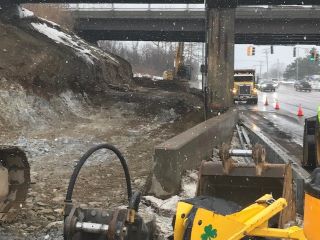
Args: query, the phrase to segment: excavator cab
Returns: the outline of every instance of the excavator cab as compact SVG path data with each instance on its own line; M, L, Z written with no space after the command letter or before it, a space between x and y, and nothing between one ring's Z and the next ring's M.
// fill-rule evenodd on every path
M190 64L186 64L185 60L184 59L184 49L185 47L184 42L179 42L176 51L176 55L174 61L174 69L172 70L168 70L164 71L163 75L163 79L166 80L173 80L182 81L191 80L192 74L192 68Z
M183 64L179 66L177 72L177 78L183 80L191 80L191 65L185 65Z

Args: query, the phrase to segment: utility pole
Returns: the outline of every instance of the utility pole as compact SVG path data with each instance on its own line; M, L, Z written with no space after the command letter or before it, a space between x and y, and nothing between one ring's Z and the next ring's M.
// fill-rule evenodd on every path
M269 78L269 66L267 65L269 65L268 61L268 57L269 53L268 49L264 49L264 53L266 56L266 61L267 73L266 71L267 75L267 81Z
M279 63L279 59L277 59L277 76L278 82L280 77Z
M259 74L261 80L262 78L262 65L263 61L259 61L260 69L259 70Z
M298 82L299 78L299 48L298 47L296 48L297 52L296 65L296 79Z

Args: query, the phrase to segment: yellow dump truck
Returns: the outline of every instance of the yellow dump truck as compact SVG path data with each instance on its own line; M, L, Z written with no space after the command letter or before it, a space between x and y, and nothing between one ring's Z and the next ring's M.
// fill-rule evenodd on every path
M257 90L255 84L255 70L253 69L240 69L234 71L234 77L233 96L234 102L239 101L245 101L252 104L257 104L258 100Z

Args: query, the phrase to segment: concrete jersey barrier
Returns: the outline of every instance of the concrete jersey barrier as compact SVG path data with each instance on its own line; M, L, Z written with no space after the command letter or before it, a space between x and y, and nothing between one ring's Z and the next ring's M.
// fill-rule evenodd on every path
M238 119L238 113L236 109L232 108L225 113L201 123L186 131L156 146L154 154L154 166L151 186L149 190L150 193L162 198L168 197L178 193L180 189L181 178L184 171L198 168L200 165L202 160L210 158L212 155L213 148L222 144L223 143L230 143L233 135L233 131Z

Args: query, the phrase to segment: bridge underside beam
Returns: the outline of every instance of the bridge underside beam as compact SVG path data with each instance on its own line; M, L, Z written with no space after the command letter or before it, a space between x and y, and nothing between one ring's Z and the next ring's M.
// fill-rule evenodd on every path
M82 37L94 42L100 40L113 40L170 41L177 42L181 41L186 42L204 42L205 38L204 19L145 19L125 19L119 18L115 19L111 18L78 18L75 25L75 29ZM271 19L267 20L257 19L237 19L235 25L235 44L253 44L262 45L266 44L281 45L304 44L317 45L320 43L320 19Z
M19 3L17 4L24 3L138 3L159 4L163 3L166 4L170 3L175 4L183 4L187 3L198 4L204 3L204 0L0 0L0 6L2 2L3 3ZM319 0L289 0L291 1L285 0L234 0L239 5L315 5L319 4ZM208 0L214 5L222 1L220 0Z
M132 41L156 41L179 42L204 42L205 38L204 32L169 32L165 33L154 31L156 32L126 31L106 31L87 30L85 31L78 32L79 35L85 39L90 42L96 42L100 40ZM310 34L297 34L293 35L281 34L235 34L235 44L243 44L266 45L295 45L299 44L304 45L320 45L320 34L308 35Z

